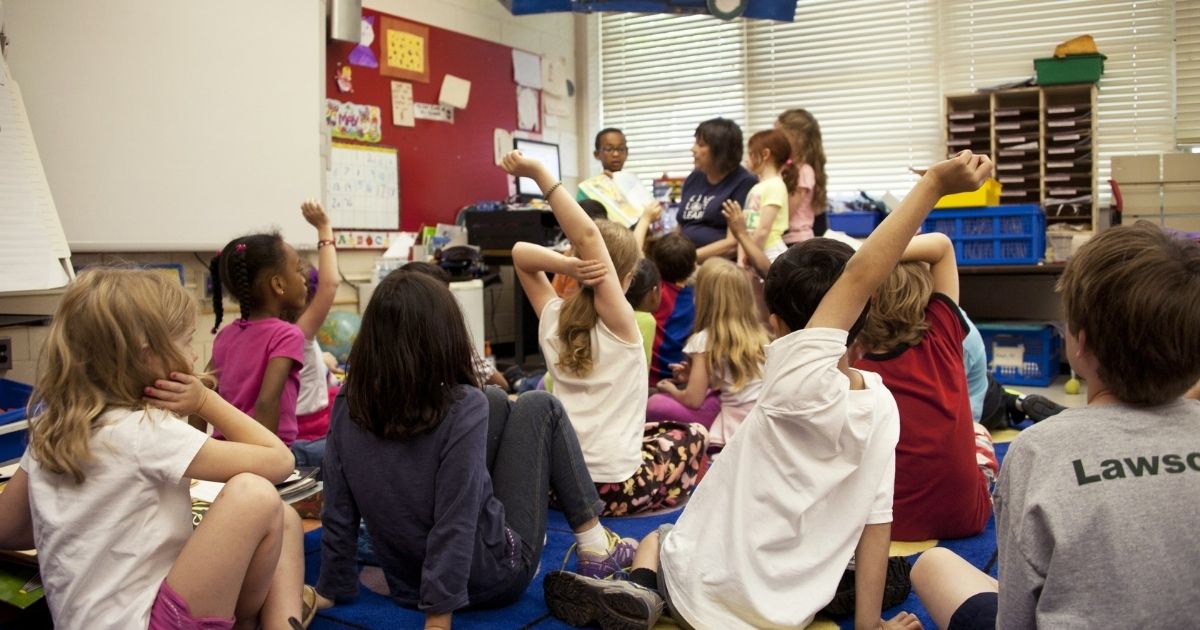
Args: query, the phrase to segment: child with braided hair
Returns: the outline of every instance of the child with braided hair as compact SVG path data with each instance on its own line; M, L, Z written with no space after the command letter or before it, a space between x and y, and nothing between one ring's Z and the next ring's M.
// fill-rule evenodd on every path
M276 434L291 448L298 434L296 409L300 383L300 371L304 361L305 334L300 327L281 318L284 312L304 309L307 298L307 280L303 262L295 250L276 233L241 236L228 243L210 264L212 275L240 305L240 318L220 329L214 341L211 367L215 371L221 396ZM305 212L305 217L319 232L318 248L333 247L324 213ZM214 288L213 300L216 333L223 316L222 291Z

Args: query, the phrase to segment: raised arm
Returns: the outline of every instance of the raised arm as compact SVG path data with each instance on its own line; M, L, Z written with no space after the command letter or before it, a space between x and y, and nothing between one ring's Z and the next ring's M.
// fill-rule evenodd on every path
M901 258L901 262L921 261L930 265L934 291L950 297L957 304L959 300L959 277L954 246L949 237L941 233L936 232L914 236Z
M333 303L339 284L338 262L331 224L320 202L313 200L307 200L301 205L302 212L306 220L317 229L318 246L318 287L309 305L295 322L303 333L306 341L312 340L327 316Z
M808 327L825 327L848 331L860 315L868 299L892 271L915 233L937 201L944 195L976 190L991 173L992 163L988 157L965 151L955 157L932 166L904 199L897 210L889 215L873 232L848 262L842 274L823 298L810 320Z
M633 230L639 251L645 251L645 242L650 225L662 216L663 208L659 202L655 201L643 208L643 212Z
M610 255L595 222L586 214L576 201L539 161L524 157L520 151L512 151L503 158L502 167L513 176L532 178L544 193L561 228L571 243L575 253L581 260L593 260L603 264L605 271L603 278L593 286L596 310L601 320L619 338L630 343L640 342L640 334L637 328L633 309L626 299Z

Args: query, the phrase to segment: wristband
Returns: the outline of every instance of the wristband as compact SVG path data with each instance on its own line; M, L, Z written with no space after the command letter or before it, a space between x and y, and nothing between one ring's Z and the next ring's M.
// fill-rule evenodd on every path
M549 198L552 193L562 186L562 181L555 183L551 188L543 193L543 198L548 201Z
M331 239L322 239L317 241L317 250L327 245L335 246L335 241Z

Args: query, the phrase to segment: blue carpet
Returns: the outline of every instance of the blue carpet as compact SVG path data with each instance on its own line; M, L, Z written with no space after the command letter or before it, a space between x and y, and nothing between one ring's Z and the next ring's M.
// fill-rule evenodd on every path
M548 616L542 592L542 582L546 571L559 569L574 538L562 514L551 509L548 520L548 537L539 573L520 600L511 606L501 609L459 612L454 615L454 628L535 628L539 630L570 627ZM423 614L403 608L363 587L356 602L320 612L310 628L317 630L412 627L419 628L424 620ZM992 577L996 576L994 555L996 550L995 523L992 517L983 533L970 538L940 541L939 545L953 551L981 569L987 567ZM639 539L663 523L674 522L680 512L676 511L667 514L604 520L605 524L621 535ZM305 535L306 583L315 583L320 569L320 528ZM885 612L885 619L903 610L917 615L927 629L937 628L913 592L903 604ZM1009 444L996 444L997 457L1002 461ZM853 618L838 621L841 628L853 628ZM917 556L911 556L908 561L914 562Z

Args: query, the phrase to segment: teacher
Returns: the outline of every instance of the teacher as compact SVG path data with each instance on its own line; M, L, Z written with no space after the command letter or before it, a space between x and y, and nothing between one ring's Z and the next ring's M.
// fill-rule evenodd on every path
M697 263L712 257L732 257L737 250L737 242L728 232L722 209L725 200L734 200L744 207L749 190L758 180L740 164L743 153L743 139L739 126L730 119L714 118L703 122L696 128L692 150L695 170L686 178L681 191L681 200L677 218L681 233L697 246Z

